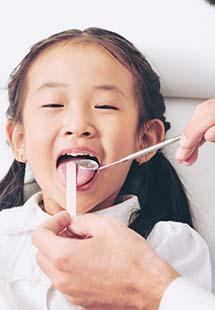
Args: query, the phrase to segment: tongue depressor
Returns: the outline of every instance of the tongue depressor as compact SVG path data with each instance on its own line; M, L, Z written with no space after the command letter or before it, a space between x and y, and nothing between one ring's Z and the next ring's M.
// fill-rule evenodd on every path
M69 214L70 214L72 219L74 219L75 218L77 213L76 208L76 164L73 162L68 162L66 166L66 209Z

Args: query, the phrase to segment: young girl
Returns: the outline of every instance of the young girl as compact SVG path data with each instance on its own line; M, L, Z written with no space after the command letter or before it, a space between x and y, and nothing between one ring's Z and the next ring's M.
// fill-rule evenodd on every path
M2 286L2 300L6 304L13 303L13 309L75 309L79 307L69 304L64 296L56 290L35 262L36 251L31 242L31 231L46 218L66 208L66 161L82 158L93 158L102 165L115 161L133 152L157 143L163 140L170 125L164 118L165 107L160 91L159 78L141 53L128 41L116 33L96 28L90 28L83 31L69 30L52 36L34 45L28 54L12 74L9 86L9 101L7 131L8 140L12 147L15 159L8 173L0 184L0 205L3 210L0 214L0 271ZM162 152L156 152L132 162L127 162L93 174L77 172L77 213L93 212L109 216L114 216L123 221L144 237L148 237L148 241L158 254L180 273L196 282L205 289L211 290L211 275L209 254L205 242L193 229L188 203L183 187L175 171ZM26 162L31 166L35 179L42 190L24 203L23 199L25 167Z

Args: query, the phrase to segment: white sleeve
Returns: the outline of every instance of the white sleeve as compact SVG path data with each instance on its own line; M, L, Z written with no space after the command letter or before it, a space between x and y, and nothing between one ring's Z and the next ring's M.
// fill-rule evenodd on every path
M5 281L3 277L0 276L0 309L9 310L18 310L17 306L10 288L9 284Z
M215 310L215 296L208 293L192 283L188 280L182 277L179 277L170 284L165 291L162 299L160 305L159 310L188 310L192 309L199 310Z
M195 231L189 225L170 221L168 222L161 222L157 223L151 232L147 240L160 257L176 270L180 274L184 277L190 280L195 284L205 290L210 292L212 288L212 277L211 264L208 247L203 238Z

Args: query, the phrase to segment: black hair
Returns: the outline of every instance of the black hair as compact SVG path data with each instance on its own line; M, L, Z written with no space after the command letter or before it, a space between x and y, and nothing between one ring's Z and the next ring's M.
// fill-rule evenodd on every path
M205 0L208 2L213 5L215 4L215 0Z
M138 104L139 116L138 128L142 128L147 121L153 119L158 119L162 121L166 131L170 128L170 124L166 120L164 115L165 111L165 107L163 98L160 92L160 83L159 78L143 55L137 50L133 44L118 34L113 32L98 28L89 28L83 31L77 30L70 30L59 33L52 36L35 44L17 68L12 73L8 87L10 104L7 113L7 118L15 122L22 122L22 114L25 91L26 77L29 69L33 61L45 50L54 45L72 41L78 43L84 43L100 45L111 54L132 73L135 83L135 97ZM119 194L134 194L138 196L141 207L140 211L132 216L130 227L145 237L147 237L153 227L157 222L162 220L167 221L172 220L187 223L192 226L192 222L187 198L182 185L173 167L160 151L148 162L139 166L135 161L131 166L129 173ZM10 170L0 184L0 205L2 209L23 204L23 196L25 164L20 164L15 160Z
M139 211L135 212L130 219L130 227L145 237L147 237L156 223L160 221L173 221L186 223L193 227L190 213L188 200L183 186L174 168L163 154L162 152L158 152L151 160L139 166L135 160L133 163L125 183L121 190L121 194L129 193L137 196L141 207Z

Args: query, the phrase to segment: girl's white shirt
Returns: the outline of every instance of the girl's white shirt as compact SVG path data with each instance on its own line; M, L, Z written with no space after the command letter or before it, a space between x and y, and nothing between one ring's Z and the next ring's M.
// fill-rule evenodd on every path
M30 198L23 206L0 211L0 309L9 310L58 310L81 309L79 306L71 305L62 294L53 287L48 277L42 272L35 259L36 250L31 241L31 234L33 230L50 216L39 207L39 203L42 199L42 193L37 193ZM212 282L211 275L211 265L208 248L206 243L200 235L186 224L178 223L170 221L166 222L163 221L156 224L147 239L149 243L159 255L163 259L182 275L207 291L211 291ZM95 212L96 215L110 216L114 217L122 221L128 225L129 219L133 211L140 208L137 197L133 196L126 196L124 201L114 206Z

